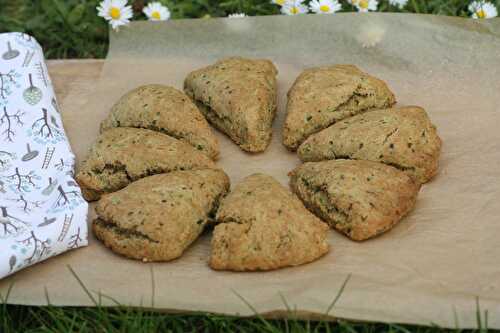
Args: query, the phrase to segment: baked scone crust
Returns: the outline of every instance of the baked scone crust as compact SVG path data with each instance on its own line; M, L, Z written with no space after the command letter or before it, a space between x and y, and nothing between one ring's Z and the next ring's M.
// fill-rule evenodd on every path
M116 191L126 186L131 182L151 175L179 170L191 170L209 168L215 168L215 164L208 156L194 148L190 145L164 134L149 130L123 127L110 129L101 134L90 149L88 155L82 163L75 178L81 187L84 198L89 201L98 200L102 194Z
M204 117L191 100L182 92L172 87L158 84L151 84L138 87L127 93L114 104L108 116L101 124L101 132L113 127L129 127L149 129L163 133L190 144L197 149L205 153L214 160L219 156L219 147L218 140Z
M343 119L371 110L391 107L396 101L394 95L389 89L385 82L363 72L354 65L333 65L306 69L299 75L288 93L287 114L283 131L283 144L289 149L293 151L310 135L319 131Z
M319 132L310 136L298 149L298 156L303 161L317 161L343 158L375 161L391 165L407 173L421 183L427 182L437 173L441 148L441 141L434 126L423 108L412 106L406 107L373 111L342 120Z
M415 204L420 185L405 173L393 167L380 163L369 161L345 160L333 160L318 162L308 162L300 166L291 172L291 188L311 211L326 222L333 228L346 235L353 240L361 241L378 235L390 229L412 210Z
M213 65L191 72L186 78L184 84L184 90L196 103L201 111L211 124L227 135L244 150L250 152L263 152L269 144L272 136L272 125L276 112L276 101L277 87L276 80L277 70L271 61L262 59L249 59L238 57L233 57L220 60Z
M212 169L191 171L180 171L152 176L136 181L120 191L102 196L96 207L97 219L93 222L92 229L97 238L114 252L130 258L146 261L168 261L179 257L192 242L198 238L207 223L216 210L219 202L229 189L229 179L223 171Z
M217 224L213 233L210 266L217 270L249 271L277 269L283 267L300 265L313 261L328 252L329 248L327 237L329 227L308 211L297 197L271 177L263 174L254 174L244 179L222 202L216 217Z

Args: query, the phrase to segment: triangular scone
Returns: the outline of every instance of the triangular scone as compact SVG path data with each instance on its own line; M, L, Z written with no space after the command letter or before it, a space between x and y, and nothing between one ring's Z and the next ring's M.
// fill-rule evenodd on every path
M335 159L345 159L368 160L380 162L393 166L407 173L421 183L429 181L436 173L438 169L438 163L441 147L441 141L434 126L430 121L425 110L419 107L404 107L391 109L377 110L345 119L309 137L298 149L298 155L302 161L317 161Z
M272 134L272 124L276 111L276 80L277 70L270 60L254 60L235 57L221 60L213 65L191 72L187 77L184 84L185 91L197 104L204 115L213 125L226 134L245 151L254 152L264 151L270 142Z
M287 112L283 133L283 144L291 150L295 150L308 136L325 128L342 119L374 109L388 108L396 102L393 94L384 82L363 72L353 65L334 65L307 69L299 75L288 93Z
M327 236L328 226L317 218L306 209L297 197L271 177L263 174L255 174L246 178L223 200L217 213L216 220L219 224L215 228L213 235L210 265L213 269L241 271L270 270L288 266L295 266L313 261L329 251Z
M222 170L206 169L194 171L180 171L152 176L136 181L120 191L102 196L96 207L97 218L93 223L93 229L95 236L114 252L132 258L147 261L168 261L181 256L185 249L200 235L211 216L215 213L220 199L225 195L229 188L229 179Z
M343 233L353 240L363 240L373 237L390 229L414 207L420 185L405 173L393 167L378 162L350 160L334 160L319 162L308 162L295 169L291 174L291 185L292 189L310 210L325 221L329 223L331 227Z
M190 145L167 135L157 132L144 129L126 128L112 128L102 133L94 143L76 176L76 180L80 184L84 198L90 201L97 200L102 194L116 191L126 186L131 182L151 175L179 170L189 170L209 168L215 168L215 164L208 156L194 148Z
M204 117L191 100L182 92L172 87L156 84L152 84L136 88L126 94L113 106L109 115L101 124L101 132L113 127L129 127L149 129L163 133L188 143L197 149L205 153L211 158L215 160L219 154L218 141Z

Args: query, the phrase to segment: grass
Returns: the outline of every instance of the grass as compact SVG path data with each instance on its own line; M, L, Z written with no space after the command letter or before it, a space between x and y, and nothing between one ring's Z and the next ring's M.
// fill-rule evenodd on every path
M104 58L107 52L108 38L108 26L104 20L96 15L96 7L99 0L0 0L0 32L9 31L24 31L34 36L43 45L47 58ZM279 14L279 7L271 4L269 0L160 0L171 9L173 19L186 18L217 17L223 17L236 12L243 12L249 15L266 15ZM409 0L407 6L401 10L388 4L388 0L379 0L379 12L401 12L420 13L466 17L470 15L467 11L467 6L473 0ZM133 0L134 19L146 19L141 12L146 0ZM340 0L344 12L356 10L345 0ZM491 0L497 5L500 0Z
M147 310L122 307L57 307L51 306L41 307L9 305L4 302L0 304L0 333L21 332L193 332L335 332L343 333L364 332L369 333L386 332L403 333L412 332L431 333L444 331L457 332L461 330L445 330L435 327L428 327L374 323L358 323L345 321L331 322L316 322L292 320L266 320L259 317L248 319L202 313L186 315L160 313ZM48 58L104 58L107 52L108 38L108 25L96 15L97 0L0 0L0 32L11 31L23 31L35 36L42 45ZM249 15L266 15L279 14L279 8L265 0L162 0L172 11L172 19L185 18L220 17L236 12L243 12ZM468 0L409 0L407 7L401 10L389 5L387 0L381 0L379 11L423 13L466 17L470 14L467 12ZM478 311L478 328L475 332L487 332L487 316ZM136 19L144 19L141 10L146 2L142 0L134 0L133 5ZM354 8L342 0L344 11L354 11Z
M289 319L279 320L268 320L259 315L250 303L237 293L234 294L256 314L251 318L243 318L205 313L179 314L170 314L139 308L124 307L115 301L116 307L103 307L99 301L106 296L100 295L96 298L87 288L70 266L71 272L89 298L96 305L92 307L57 307L50 305L50 296L46 295L48 305L43 307L12 305L6 304L13 286L7 291L7 295L0 295L0 332L4 333L17 332L129 332L137 333L146 332L268 332L307 333L311 332L364 333L406 333L413 332L422 333L453 332L457 333L476 332L480 333L495 332L488 329L488 312L480 309L479 299L476 304L477 330L443 329L436 326L424 326L358 322L339 320L334 322L324 321L310 321L293 319L293 312L283 297L283 303L290 313ZM350 277L349 275L342 285L325 313L331 315L337 302L341 297ZM154 290L154 279L152 274L152 285Z
M403 333L412 332L425 333L448 332L488 332L484 329L471 331L445 330L434 327L428 327L371 323L357 323L340 320L336 323L290 320L245 319L234 317L206 314L181 315L177 314L166 314L123 307L113 308L31 307L6 305L0 308L0 331L4 333L17 332L131 332L135 333L146 332L291 332L295 333L306 332L323 332L352 333L357 332L376 333L380 332Z

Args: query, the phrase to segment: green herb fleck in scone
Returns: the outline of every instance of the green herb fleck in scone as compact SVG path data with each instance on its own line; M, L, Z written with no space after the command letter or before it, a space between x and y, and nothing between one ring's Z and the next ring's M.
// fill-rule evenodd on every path
M425 110L419 107L405 107L392 109L378 110L348 118L310 136L298 149L298 155L302 161L317 161L335 159L345 159L368 160L380 162L393 166L403 171L421 183L427 182L437 173L441 148L441 140L437 134L436 128L430 121Z
M345 160L333 160L320 162L308 162L300 166L291 172L291 185L292 189L312 212L325 221L333 228L346 235L353 240L361 241L378 235L390 229L412 210L415 204L420 185L405 173L391 166L371 161Z
M217 225L214 229L210 262L212 268L218 270L249 271L277 269L283 267L301 265L315 260L328 252L329 247L327 239L328 226L317 218L306 209L297 197L271 177L263 174L254 174L244 179L222 202L216 216Z
M184 84L184 90L196 103L209 122L228 136L245 151L252 152L261 152L265 150L270 142L272 134L272 124L276 111L276 79L277 71L274 65L268 60L257 60L234 57L221 60L213 65L191 72L186 78Z
M101 198L96 207L97 219L93 221L92 229L97 238L115 253L131 258L146 261L168 261L180 257L186 249L198 238L205 226L217 209L219 202L229 189L229 179L223 171L212 169L191 171L181 171L151 176L137 181L117 192L105 195Z
M191 145L215 160L219 154L218 141L207 122L190 98L180 91L172 87L156 84L149 84L132 90L126 94L113 106L109 115L101 124L101 132L113 127L129 127L149 129L163 133L178 139Z
M307 69L299 75L288 93L287 114L283 131L283 144L289 149L293 151L309 136L343 119L371 110L391 107L396 102L395 97L384 82L363 72L353 65L334 65Z
M208 156L194 148L190 145L167 135L157 132L144 129L126 128L113 128L101 134L91 148L86 158L82 163L76 177L77 181L82 189L83 196L89 201L98 200L102 194L116 191L126 186L131 182L151 175L179 170L189 170L209 168L215 168L215 164Z

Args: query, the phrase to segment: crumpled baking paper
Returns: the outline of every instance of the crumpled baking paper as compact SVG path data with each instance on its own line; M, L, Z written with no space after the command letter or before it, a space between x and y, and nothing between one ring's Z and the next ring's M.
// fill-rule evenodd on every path
M164 83L180 89L188 72L209 64L221 57L234 55L271 58L278 68L278 113L274 123L272 143L264 154L246 154L224 135L217 133L221 146L221 157L217 164L229 174L233 185L251 173L262 172L272 175L284 185L288 183L287 173L300 163L296 155L287 151L281 143L281 132L285 115L286 93L299 73L306 67L336 63L350 63L386 81L395 94L400 105L419 105L425 108L443 140L439 174L421 189L414 211L390 231L369 241L356 243L333 231L329 235L332 251L311 264L269 272L241 273L211 271L207 264L210 248L210 232L201 237L177 260L167 263L143 263L115 255L90 235L90 246L55 258L45 264L26 269L0 282L0 294L5 295L14 282L8 302L20 304L47 304L47 293L51 304L81 306L94 304L67 266L71 267L93 297L104 305L123 304L175 311L205 311L228 314L253 315L254 311L276 317L315 318L324 317L470 328L477 328L477 310L481 315L483 324L488 310L488 328L500 328L500 130L500 20L478 20L426 15L345 13L347 14L258 17L238 19L174 20L167 22L138 22L111 35L110 51L99 80L86 77L90 64L68 62L59 79L72 90L62 101L64 123L78 160L84 159L88 148L98 135L100 122L118 98L128 90L145 83ZM349 279L335 307L330 306L348 275ZM96 215L91 208L89 221Z

